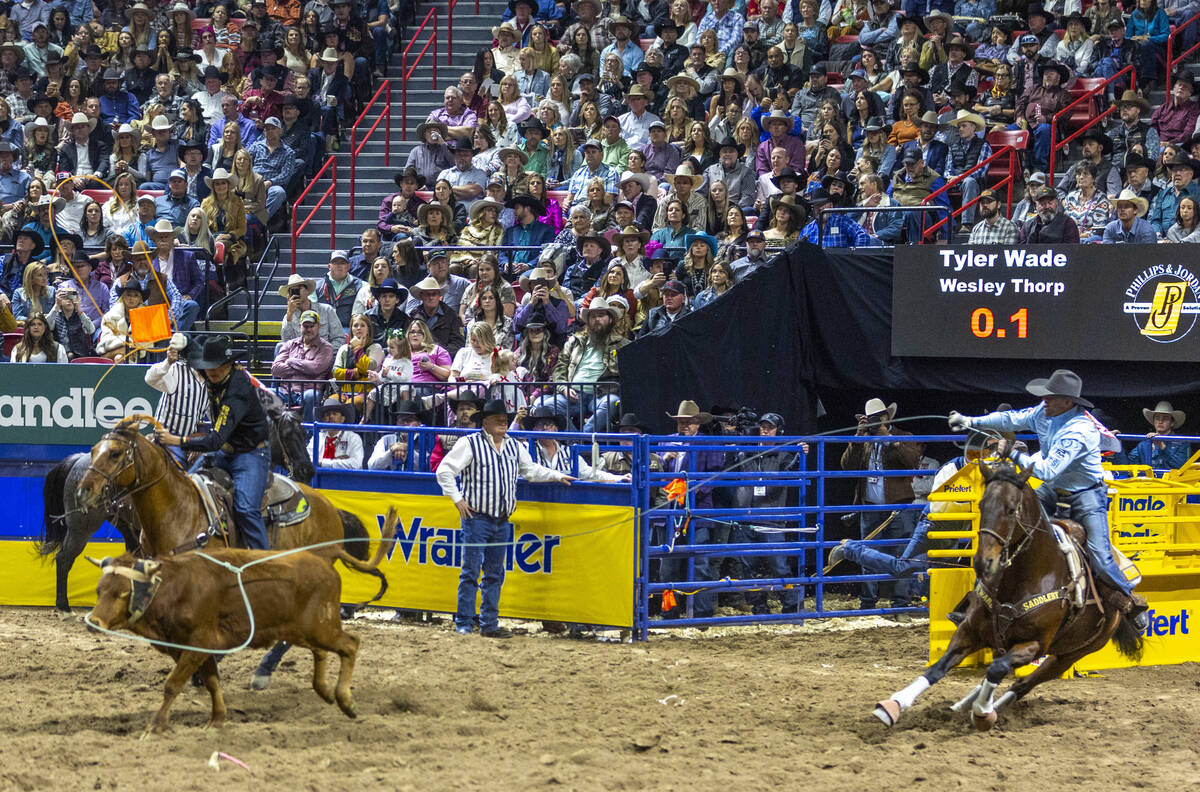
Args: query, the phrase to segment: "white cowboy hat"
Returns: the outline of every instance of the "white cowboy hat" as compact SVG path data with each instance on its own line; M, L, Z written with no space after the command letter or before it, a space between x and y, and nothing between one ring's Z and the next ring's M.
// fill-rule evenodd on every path
M148 230L157 234L174 235L176 230L171 221L165 218L161 218Z
M172 125L166 117L162 115L158 115L153 120L150 127L153 130L168 130L172 129Z
M610 313L615 321L621 316L623 312L619 306L610 302L609 300L602 296L597 296L592 299L588 306L580 311L580 318L586 322L590 314L595 311L601 311Z
M634 173L630 171L626 171L622 173L618 186L619 188L624 186L624 184L632 181L637 183L641 186L643 194L651 192L651 176L647 173Z
M681 177L685 178L694 186L703 179L701 176L693 172L690 166L685 163L681 163L673 174L665 174L664 178L673 185L677 179Z
M1163 400L1158 403L1153 409L1143 409L1143 414L1146 420L1152 424L1154 415L1159 414L1166 414L1171 416L1174 422L1173 430L1178 430L1184 423L1186 419L1186 413L1181 410L1175 410L1170 402Z
M505 208L503 204L490 198L484 198L476 201L471 207L469 213L471 222L477 222L480 213L485 209L492 208L496 210L498 219L500 213Z
M316 284L314 280L310 278L306 278L298 273L292 273L289 277L285 285L280 287L278 290L279 295L285 299L287 299L289 289L294 286L301 285L305 286L310 294L314 292L316 288Z
M340 57L339 57L336 49L331 47L327 47L322 52L319 58L320 62L326 62L335 63L340 61Z
M415 296L419 296L419 293L427 291L445 292L448 288L449 283L443 284L439 284L433 276L428 276L423 279L411 287L411 293Z
M667 417L677 420L693 418L698 419L701 424L709 423L712 419L711 413L701 411L696 402L689 400L684 400L680 402L675 415L668 413Z
M986 127L986 123L981 116L966 109L960 109L954 118L948 123L957 127L962 122L970 121L976 125L976 131L982 130Z
M1136 209L1136 216L1141 217L1145 216L1148 210L1148 200L1128 188L1124 188L1113 202L1114 210L1119 203L1131 203L1135 205Z
M217 168L211 177L205 177L205 182L207 186L211 188L213 183L217 181L224 181L228 182L232 180L232 175L225 168Z
M889 422L893 419L897 411L897 403L893 403L886 405L880 398L871 398L865 404L862 416L871 416L886 412L888 417Z

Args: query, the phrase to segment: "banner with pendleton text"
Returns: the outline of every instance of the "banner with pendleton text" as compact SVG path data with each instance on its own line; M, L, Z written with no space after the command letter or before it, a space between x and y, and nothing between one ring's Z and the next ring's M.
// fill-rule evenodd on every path
M161 395L144 382L146 365L25 364L5 365L0 387L0 444L91 445L125 416L138 413L152 414Z

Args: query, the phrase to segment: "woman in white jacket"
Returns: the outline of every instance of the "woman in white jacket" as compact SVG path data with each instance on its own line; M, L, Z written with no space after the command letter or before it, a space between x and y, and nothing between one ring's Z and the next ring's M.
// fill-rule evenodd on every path
M129 310L142 306L149 296L148 291L143 291L135 280L131 280L117 290L118 300L103 317L100 336L97 346L97 353L118 362L139 362L145 355L145 351L134 347L130 335Z

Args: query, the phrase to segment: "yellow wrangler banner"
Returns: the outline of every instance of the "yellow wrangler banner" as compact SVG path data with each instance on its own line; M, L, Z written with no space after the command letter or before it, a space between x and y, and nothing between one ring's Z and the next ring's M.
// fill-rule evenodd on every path
M520 502L511 519L516 542L506 548L506 575L500 602L501 617L626 626L632 624L634 555L634 512L631 507L579 504ZM400 514L395 545L381 566L389 581L388 592L376 605L454 612L461 555L459 512L447 498L441 496L373 493L341 490L321 490L335 506L358 515L373 536L378 536L388 507L395 506ZM343 569L343 601L364 601L377 591L376 579Z

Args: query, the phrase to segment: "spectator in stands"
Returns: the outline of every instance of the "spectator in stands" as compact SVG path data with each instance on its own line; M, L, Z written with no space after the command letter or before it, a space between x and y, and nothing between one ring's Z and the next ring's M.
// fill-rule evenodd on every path
M499 244L506 246L535 246L534 249L513 251L507 250L500 251L499 258L509 277L514 277L531 268L532 263L537 260L540 248L554 241L555 235L554 229L536 219L546 213L545 205L538 199L526 194L515 196L505 205L515 213L516 223L504 231Z
M247 149L253 160L253 170L261 176L267 189L266 208L268 217L274 217L283 206L290 190L295 189L299 183L296 179L303 174L296 169L296 153L282 142L282 123L278 118L271 116L264 121L263 132L263 139L250 144Z
M59 198L53 198L47 194L42 194L32 208L32 219L21 227L33 231L41 236L44 244L43 252L37 257L49 261L53 259L57 249L53 236L61 237L68 232L55 221L52 235L50 212L52 205L56 212L62 208L64 202Z
M55 341L47 317L40 311L28 316L24 324L21 340L14 346L10 355L10 362L15 363L27 362L34 363L68 363L68 353L62 344Z
M980 220L971 230L969 240L972 245L1000 244L1011 245L1018 241L1018 228L1013 222L1006 218L1000 208L1000 197L990 189L980 192L978 204Z
M741 161L742 149L732 138L726 138L719 143L718 150L719 160L704 172L704 177L710 189L713 184L719 181L726 185L731 204L746 209L752 208L755 200L757 174Z
M54 214L54 222L70 233L75 234L79 232L82 220L84 208L91 200L88 196L76 190L76 180L64 174L58 174L57 186L58 192L58 198L61 203L61 207L56 206Z
M243 201L231 188L232 175L224 169L218 169L211 178L206 179L206 186L212 191L202 200L201 207L209 218L211 232L215 241L225 245L225 265L227 276L231 268L243 267L247 249L245 238L247 233L247 217Z
M179 330L184 331L189 330L205 301L206 289L194 252L176 248L176 230L171 221L164 218L159 220L150 228L149 232L155 251L153 265L156 270L172 280L185 303L190 301L198 304L191 321L181 319Z
M16 203L23 199L28 189L31 179L30 174L13 166L18 153L17 149L6 140L0 140L0 214L10 211Z
M211 192L211 178L213 171L204 162L206 151L205 146L198 144L181 144L178 151L182 161L182 169L187 174L188 192L198 200L203 201Z
M1071 103L1070 93L1061 85L1071 74L1065 65L1047 61L1042 68L1041 84L1019 97L1017 104L1018 125L1032 130L1033 148L1029 166L1040 170L1046 170L1050 151L1050 121L1055 114Z
M154 224L157 211L156 199L153 195L143 194L134 199L132 207L133 217L124 223L124 230L121 235L129 246L138 241L150 242L149 227ZM129 204L125 204L123 209L117 214L113 215L114 224L122 220L122 215L129 217ZM117 201L118 197L114 196L110 203Z
M1098 187L1096 178L1097 168L1092 162L1082 161L1073 166L1073 178L1077 186L1062 200L1063 212L1074 221L1085 238L1098 237L1108 223L1112 212L1112 207L1108 196Z
M95 276L91 259L85 255L77 254L73 262L74 272L77 277L62 283L59 289L73 289L77 296L90 295L90 298L81 299L80 309L95 329L99 327L103 314L110 308L110 293L108 287Z
M802 229L799 236L814 244L827 248L865 247L871 245L870 235L850 215L841 213L821 214L821 210L830 206L832 198L825 189L820 187L807 196L812 210L813 218Z
M294 323L300 328L300 334L282 342L271 367L271 373L276 382L276 393L290 406L302 406L304 421L311 422L314 417L314 409L321 395L322 387L317 387L317 381L328 379L332 372L334 348L322 333L320 316L316 310L308 309L301 312ZM286 382L295 380L308 381L303 385L290 385ZM289 296L289 309L292 300Z
M921 206L925 199L945 185L945 180L937 173L925 165L921 148L915 141L905 145L902 156L903 167L895 173L888 194L894 204L901 206ZM896 236L877 228L877 235L884 243L897 244L903 239L909 244L919 244L924 234L924 228L947 216L945 212L935 210L930 212L916 212L904 213L900 226L900 235ZM934 200L935 204L949 209L949 200L947 192L942 192ZM939 236L947 235L948 229L944 226L938 231Z
M771 152L777 148L784 149L788 154L787 166L797 173L804 173L806 166L806 151L803 137L792 134L794 122L793 118L782 110L772 110L770 114L762 117L761 122L769 136L759 144L756 155L756 170L760 175L772 170L771 161Z
M377 227L372 226L364 229L360 235L360 252L352 254L348 258L351 274L360 279L366 278L374 261L384 254L381 236Z
M992 156L992 149L984 138L985 122L979 115L967 110L959 110L951 124L957 128L957 134L950 143L946 161L945 177L950 180L967 172ZM959 182L958 186L962 191L962 202L964 206L979 195L987 179L987 168L984 167ZM972 205L962 212L963 231L969 232L974 223L975 209Z
M1150 111L1150 104L1136 92L1131 90L1126 90L1115 104L1119 118L1108 130L1108 134L1112 141L1111 157L1114 163L1126 163L1126 156L1134 146L1140 145L1144 148L1146 156L1153 159L1158 157L1160 149L1159 134L1149 121L1142 120L1141 115Z
M469 143L475 127L479 122L475 112L465 105L462 91L453 85L444 89L444 105L430 113L427 122L440 124L437 128L445 137L452 138ZM420 133L418 137L425 139Z
M227 126L235 126L241 135L237 140L238 144L248 147L262 136L253 121L240 113L238 97L226 94L220 101L220 115L211 123L207 140L208 146L214 148L226 140L225 131ZM226 156L231 156L232 152L226 150Z
M104 72L102 81L103 91L100 95L100 123L110 125L114 122L121 124L127 123L141 118L142 112L137 98L130 92L121 88L122 76L121 72L114 68L109 68Z
M733 261L731 265L734 282L740 282L750 273L767 263L768 259L766 252L766 239L763 230L756 228L747 232L745 241L746 249L746 254L742 257Z
M721 296L733 286L735 281L734 275L730 264L717 260L709 271L709 286L698 294L692 304L692 310L698 310Z
M582 146L584 162L571 176L568 184L566 205L571 207L587 202L587 186L594 179L599 179L603 182L605 194L615 195L617 191L618 171L603 163L603 148L599 140L589 139Z
M444 301L446 293L451 284L449 280L440 283L434 276L430 275L413 286L411 295L421 302L407 315L411 321L421 321L428 327L431 334L430 341L435 342L445 349L452 356L465 345L462 322L456 310ZM445 251L434 251L430 257L430 266L446 267L448 277L448 264L441 263L446 259ZM461 290L457 296L461 299Z
M55 288L49 284L49 276L46 266L43 262L34 260L25 266L21 279L21 286L15 289L12 297L11 308L14 317L20 324L35 314L48 314L53 307L55 300Z
M1096 126L1085 132L1081 137L1081 146L1083 158L1064 173L1056 187L1062 197L1075 188L1075 175L1081 164L1086 163L1091 164L1097 188L1103 195L1114 196L1121 191L1121 176L1120 171L1109 158L1113 149L1113 140Z
M371 287L371 291L376 303L364 314L370 322L374 333L374 341L381 346L385 344L388 333L403 331L409 320L404 310L404 304L409 295L408 290L392 278L387 277L377 286Z
M316 296L320 302L332 306L342 327L350 327L351 315L364 282L350 272L351 266L349 258L344 250L335 250L330 253L327 273L317 285Z
M341 345L335 355L333 365L333 378L339 382L352 383L365 383L370 379L369 372L379 371L384 359L383 347L372 337L372 323L366 315L355 314L348 323L350 330L347 343ZM345 384L339 386L340 398L353 404L356 410L363 409L369 387L364 384Z
M384 434L377 442L367 463L368 470L412 470L413 466L409 464L409 459L414 456L410 452L412 434L400 431ZM412 400L399 401L393 412L397 426L404 428L418 427L422 426L419 416L422 411L420 403Z
M417 126L417 138L421 141L410 151L404 169L413 168L425 183L432 184L442 172L455 166L455 156L447 145L449 132L445 123L430 120Z
M692 311L687 296L685 286L677 280L668 280L661 287L662 304L650 310L638 336L643 337L668 327Z
M1118 464L1145 465L1158 471L1179 469L1185 465L1191 454L1190 445L1185 441L1180 440L1170 441L1157 439L1161 436L1177 435L1186 420L1186 413L1181 410L1176 410L1170 402L1165 400L1157 403L1153 409L1143 408L1143 415L1154 429L1127 454L1118 454L1115 460Z
M528 279L522 278L521 282L526 292L514 315L514 330L522 335L530 324L541 324L549 330L553 340L564 336L575 315L575 307L570 293L558 283L555 268L545 265L557 254L559 246L550 246L539 261L540 266L530 271Z
M1171 180L1171 184L1160 191L1156 198L1148 216L1149 221L1156 229L1158 233L1165 234L1174 222L1179 202L1185 196L1200 199L1200 186L1194 181L1198 163L1185 153L1179 152L1168 165Z
M590 415L581 429L587 432L608 430L610 411L616 408L619 399L602 384L618 382L617 351L630 342L612 330L618 313L605 299L597 297L589 308L580 312L585 328L569 338L554 368L553 380L560 383L591 384L591 387L577 389L568 385L560 386L558 393L542 397L535 406L548 406L561 415Z
M191 210L200 206L200 201L187 192L187 172L178 168L170 172L167 185L167 190L160 196L155 199L156 218L165 219L177 226L183 226Z
M71 281L61 285L56 292L55 306L45 317L46 324L53 329L53 336L65 350L68 362L78 357L87 357L94 354L94 345L93 340L96 336L96 326L82 311L79 295ZM76 256L85 261L87 257L80 253Z
M110 146L103 143L98 135L92 135L91 120L82 113L74 113L69 126L70 136L58 146L58 168L75 176L88 177L86 186L104 187L94 179L106 180L109 175L109 162Z
M1157 242L1157 232L1151 224L1143 219L1148 209L1147 200L1127 190L1121 193L1114 202L1117 218L1106 225L1103 232L1103 244L1130 243L1153 244Z
M438 176L438 180L449 181L453 194L469 211L473 204L483 196L487 178L486 173L472 165L473 151L469 143L461 140L452 140L451 144L455 162L454 166L443 170Z
M1125 186L1142 196L1152 205L1160 189L1149 177L1155 167L1155 161L1132 153L1126 157L1124 170L1125 176Z
M1193 133L1200 115L1200 105L1194 99L1195 87L1194 76L1186 68L1173 77L1171 90L1165 102L1157 107L1151 115L1151 126L1156 130L1161 141L1165 143L1177 143L1187 140Z
M138 159L136 170L143 177L141 188L145 190L165 190L170 173L178 168L179 160L179 142L171 137L172 125L163 114L155 117L150 126L150 132L153 142L151 146L142 151Z
M1061 210L1057 192L1050 187L1043 187L1034 194L1037 210L1037 215L1026 221L1022 227L1020 238L1023 243L1077 243L1081 240L1079 230L1075 221Z
M1157 0L1138 0L1137 6L1129 16L1125 34L1131 40L1137 42L1137 70L1139 77L1143 82L1143 91L1150 91L1157 87L1160 59L1164 59L1167 39L1171 32L1169 21L1165 12L1158 5Z
M381 285L383 281L393 276L392 265L388 258L378 257L373 261L368 277L362 281L352 307L351 315L365 313L376 306L376 301L372 292L373 288Z
M1189 196L1185 196L1179 200L1177 207L1176 221L1167 232L1167 240L1171 242L1178 242L1195 243L1200 242L1200 201Z
M318 331L329 343L333 349L333 343L339 346L344 343L345 333L334 307L326 303L315 302L309 298L316 291L316 283L311 279L307 279L294 272L288 279L287 283L278 290L279 295L286 300L286 309L281 326L280 334L282 342L288 342L302 335L301 317L308 311L316 313L320 321Z

